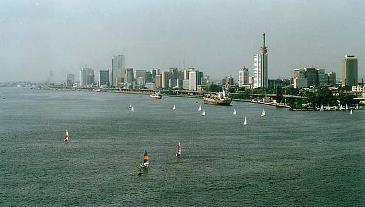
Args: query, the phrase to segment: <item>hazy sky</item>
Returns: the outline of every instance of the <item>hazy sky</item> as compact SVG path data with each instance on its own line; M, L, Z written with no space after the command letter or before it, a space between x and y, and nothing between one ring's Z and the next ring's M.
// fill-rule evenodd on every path
M249 68L253 69L253 55L259 51L262 32L266 32L269 55L269 78L286 77L290 76L293 68L313 66L336 72L339 79L340 75L341 59L345 54L357 55L359 61L359 78L365 77L365 1L361 0L272 0L129 0L97 0L93 1L81 0L47 0L41 1L23 0L0 0L0 81L25 80L39 81L46 80L52 70L55 80L65 80L67 72L77 74L81 66L89 65L96 71L110 68L112 54L124 54L126 58L126 66L138 69L147 69L158 67L165 70L171 67L194 66L216 78L220 78L227 74L237 77L239 68L244 65Z

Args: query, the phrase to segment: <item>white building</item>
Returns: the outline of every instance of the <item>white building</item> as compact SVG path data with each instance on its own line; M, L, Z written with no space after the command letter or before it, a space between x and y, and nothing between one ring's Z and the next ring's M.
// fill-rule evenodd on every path
M243 68L240 69L239 74L239 87L243 87L243 85L248 85L249 83L249 73L248 68L243 67Z
M265 44L265 33L263 33L263 45L261 48L261 53L254 56L254 82L253 87L256 88L267 88L268 86L268 59L267 48Z
M125 74L125 59L124 55L123 55L112 56L112 60L111 83L112 86L116 87L120 86L120 84L124 82Z

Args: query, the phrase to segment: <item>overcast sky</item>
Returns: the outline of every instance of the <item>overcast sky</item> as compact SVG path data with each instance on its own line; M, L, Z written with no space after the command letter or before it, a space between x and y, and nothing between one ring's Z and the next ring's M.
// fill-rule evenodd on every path
M232 74L237 79L239 68L244 65L252 70L253 66L253 55L257 53L261 45L261 32L266 32L269 57L269 78L290 77L293 68L312 66L336 72L340 78L341 58L346 54L356 55L359 60L359 78L365 77L364 65L365 57L365 1L361 0L272 0L133 0L97 0L93 1L81 0L46 0L42 1L24 0L0 0L0 81L28 80L37 81L47 80L52 70L54 80L65 80L67 72L78 74L81 66L88 65L96 71L111 68L111 55L122 54L126 55L126 66L138 69L149 69L156 67L166 70L170 67L194 66L216 79Z

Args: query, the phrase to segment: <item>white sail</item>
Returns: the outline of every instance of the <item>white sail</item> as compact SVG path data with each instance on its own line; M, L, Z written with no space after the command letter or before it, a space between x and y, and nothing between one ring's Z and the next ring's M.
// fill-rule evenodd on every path
M203 116L207 115L206 114L205 110L203 110L201 115Z
M346 103L346 108L344 109L349 110L348 105Z
M129 108L132 108L132 105L130 103Z
M237 113L235 109L233 111L233 115L237 115L235 114Z
M353 114L353 110L351 108L350 112L351 116Z
M198 109L198 111L201 111L202 110L202 106L200 105Z
M261 114L261 117L266 116L266 113L264 109L263 110Z
M245 115L244 120L244 121L243 125L246 126L247 124L247 120Z
M134 111L134 107L132 105L131 110L133 113Z
M69 134L67 129L66 129L64 137L64 141L67 142L69 138Z
M172 110L176 110L176 106L174 104Z
M324 107L325 106L321 105L320 111L324 111Z
M177 157L181 156L181 146L180 141L176 147L176 155Z

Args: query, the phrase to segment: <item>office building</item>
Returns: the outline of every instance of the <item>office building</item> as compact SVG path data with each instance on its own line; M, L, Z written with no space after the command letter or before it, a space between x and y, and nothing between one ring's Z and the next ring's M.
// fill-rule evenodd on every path
M335 86L336 84L336 73L334 72L331 72L327 73L327 85L331 86Z
M155 87L159 89L162 88L162 74L156 74L155 81Z
M108 87L110 83L109 80L109 70L100 70L99 73L99 82L100 86L106 86Z
M169 86L170 73L166 71L163 71L162 74L161 82L161 86L163 89L167 89Z
M112 57L112 65L111 78L112 76L111 85L114 87L120 87L123 82L124 84L125 72L125 59L124 55L117 55Z
M342 65L342 77L341 81L343 86L356 86L358 83L358 62L357 57L351 55L347 55L343 58Z
M239 74L239 87L243 87L243 85L248 85L249 83L249 73L248 68L243 67L243 68L240 69Z
M75 75L73 74L67 74L66 86L69 87L73 87L73 86L75 82Z
M312 68L312 67L310 68L305 68L305 76L307 80L307 87L315 87L319 85L319 81L318 70L316 68Z
M95 81L94 74L94 70L90 68L84 67L80 70L80 86L83 87L92 87Z
M305 69L294 69L293 76L293 82L294 88L306 88L307 86L307 79L305 75Z

